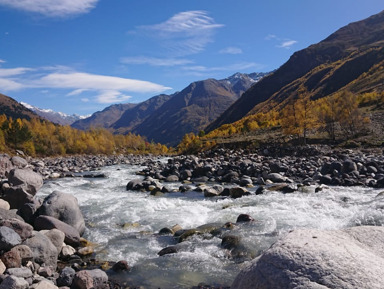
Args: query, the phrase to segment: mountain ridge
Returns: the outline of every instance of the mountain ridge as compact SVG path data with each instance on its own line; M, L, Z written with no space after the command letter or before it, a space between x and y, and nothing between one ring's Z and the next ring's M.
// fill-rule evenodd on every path
M261 80L247 91L217 119L207 126L206 131L210 131L224 124L232 123L240 119L250 113L255 113L259 110L254 107L264 102L295 81L321 65L325 65L339 61L362 49L366 50L371 48L384 46L384 11L381 12L366 19L349 24L339 29L319 43L310 45L310 46L294 53L287 62L283 64L280 68ZM275 96L275 100L280 98Z

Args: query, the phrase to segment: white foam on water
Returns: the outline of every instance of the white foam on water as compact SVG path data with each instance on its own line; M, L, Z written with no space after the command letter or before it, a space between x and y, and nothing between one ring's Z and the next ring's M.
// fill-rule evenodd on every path
M56 189L74 195L78 200L87 224L85 237L91 241L99 244L97 256L101 259L113 261L126 260L134 268L129 276L132 281L147 288L189 288L203 282L210 284L216 283L229 286L242 265L229 257L229 252L220 247L221 238L209 236L194 236L179 244L171 237L161 237L156 234L160 229L178 224L185 229L193 228L210 223L235 223L239 214L250 214L256 221L250 224L239 225L230 233L241 237L243 244L252 256L259 254L288 231L297 228L339 229L355 225L384 225L384 197L376 197L380 190L357 187L331 187L317 193L311 188L305 192L297 192L290 194L283 194L279 192L268 192L263 195L252 195L237 199L204 198L203 194L195 192L165 194L161 197L154 197L146 192L126 191L126 185L131 179L142 178L134 174L141 167L125 165L108 167L97 172L106 174L109 178L67 178L46 182L37 195L42 198ZM162 248L177 244L180 249L179 253L161 256L157 254ZM171 187L179 187L179 183L173 183Z

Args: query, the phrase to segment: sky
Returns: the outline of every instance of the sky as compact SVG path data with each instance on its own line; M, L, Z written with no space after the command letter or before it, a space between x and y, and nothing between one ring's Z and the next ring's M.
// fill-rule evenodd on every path
M37 0L0 0L0 92L17 100L45 109L51 109L69 114L88 115L116 103L137 103L159 94L169 94L182 90L192 82L210 78L223 79L235 73L268 72L278 68L287 61L294 52L303 49L324 39L338 29L352 22L359 21L384 10L384 0L272 0L266 1L248 0Z

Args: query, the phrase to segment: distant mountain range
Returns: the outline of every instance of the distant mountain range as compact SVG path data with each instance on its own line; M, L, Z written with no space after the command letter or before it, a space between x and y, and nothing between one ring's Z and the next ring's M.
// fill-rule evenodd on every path
M281 108L291 100L295 99L300 88L305 88L312 99L317 99L342 90L348 90L355 93L359 93L375 89L384 90L384 11L364 20L350 24L340 29L324 40L305 49L294 53L287 62L274 72L250 88L217 119L205 129L210 131L224 124L233 123L247 115Z
M64 125L70 125L76 121L82 119L89 117L87 116L82 116L75 114L70 115L60 112L56 112L51 109L43 109L36 107L24 102L20 102L20 104L21 104L33 112L41 117L50 121L57 124Z
M101 127L106 128L118 133L127 133L132 132L147 137L148 140L163 143L169 145L176 145L186 133L192 132L196 133L202 130L222 113L248 89L269 73L257 73L247 74L237 73L229 77L221 80L210 79L194 82L181 91L170 95L162 94L151 98L139 104L133 104L115 105L108 107L102 111L94 113L91 117L85 119L79 120L72 124L72 127L80 129L88 129L91 127Z

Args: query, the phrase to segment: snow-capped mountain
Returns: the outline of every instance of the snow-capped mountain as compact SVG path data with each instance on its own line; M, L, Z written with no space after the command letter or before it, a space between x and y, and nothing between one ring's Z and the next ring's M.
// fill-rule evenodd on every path
M269 74L270 73L262 73L258 72L247 74L238 72L238 73L233 74L233 75L222 80L220 80L220 82L225 83L231 86L233 91L240 96L253 85L263 78L265 76Z
M62 125L70 125L76 121L82 119L89 117L90 116L82 116L75 114L70 115L60 112L56 112L51 109L43 109L36 107L24 102L21 102L21 104L43 118L44 118L54 123Z

